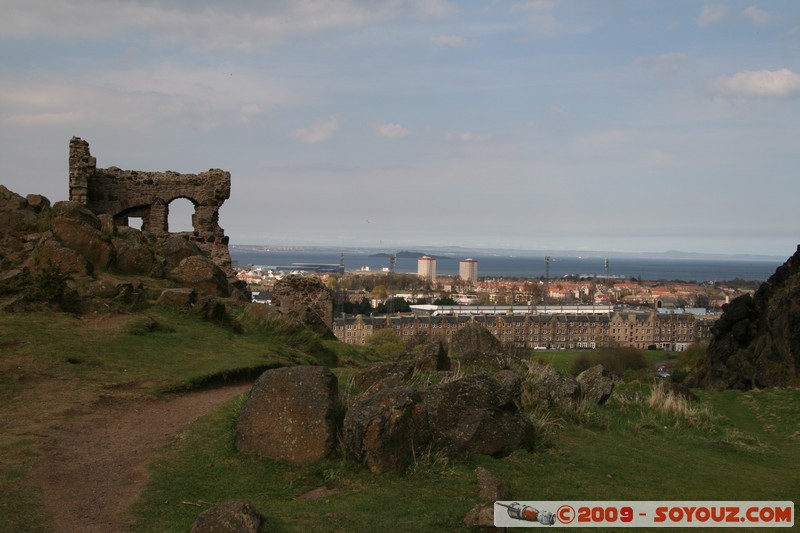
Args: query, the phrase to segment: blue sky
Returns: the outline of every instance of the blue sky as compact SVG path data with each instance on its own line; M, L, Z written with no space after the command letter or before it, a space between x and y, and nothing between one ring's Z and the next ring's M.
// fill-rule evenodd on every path
M3 185L21 194L43 193L53 201L67 199L67 144L73 135L87 139L100 167L197 172L218 167L232 172L232 195L221 210L220 222L234 244L278 243L399 247L442 245L540 250L667 251L792 255L800 239L800 3L793 0L760 2L522 0L493 2L429 0L171 1L3 0L0 4L0 153Z

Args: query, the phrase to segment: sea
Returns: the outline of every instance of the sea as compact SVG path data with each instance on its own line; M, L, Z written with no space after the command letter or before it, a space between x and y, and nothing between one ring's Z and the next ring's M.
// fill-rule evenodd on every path
M469 258L478 260L478 277L515 278L541 278L547 275L552 279L570 276L591 277L604 277L606 273L606 258L608 262L608 276L614 278L702 282L738 279L760 281L768 279L785 260L776 258L771 260L669 258L637 257L612 257L549 254L549 270L544 255L516 255L497 253L477 252L470 255L441 254L427 254L437 257L436 275L458 275L459 260ZM336 271L340 262L340 251L321 249L259 249L231 246L231 256L235 266L251 265L288 270L299 270L308 265L325 265L321 270ZM344 266L346 271L365 270L377 271L390 268L389 258L375 251L355 250L344 250ZM414 257L397 257L395 267L397 273L417 273L417 257L415 253Z

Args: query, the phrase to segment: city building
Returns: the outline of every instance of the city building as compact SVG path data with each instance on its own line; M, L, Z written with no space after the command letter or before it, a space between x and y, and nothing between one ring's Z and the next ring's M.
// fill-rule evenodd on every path
M478 261L473 259L468 258L460 261L459 264L459 275L460 279L468 283L473 284L477 282L478 274Z
M428 256L423 256L418 258L418 276L431 283L435 283L436 279L436 259Z
M364 344L375 331L385 328L393 328L403 341L436 339L447 342L453 334L468 324L478 324L487 329L508 348L533 349L592 349L617 346L680 352L697 342L709 340L714 319L688 314L666 314L653 311L621 311L604 314L583 314L561 313L546 314L448 315L419 315L345 316L334 319L334 333L340 341L349 344Z

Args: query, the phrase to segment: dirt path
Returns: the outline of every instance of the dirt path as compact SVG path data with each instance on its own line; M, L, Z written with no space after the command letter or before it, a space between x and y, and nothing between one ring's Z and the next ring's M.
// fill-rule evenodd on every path
M109 400L102 402L88 414L84 414L45 430L43 435L45 443L40 447L41 459L32 474L32 482L41 488L44 508L53 517L50 530L68 533L111 533L125 531L131 520L128 510L145 486L148 474L146 468L156 450L165 445L198 417L214 410L236 395L249 389L252 385L240 385L195 392L166 400Z

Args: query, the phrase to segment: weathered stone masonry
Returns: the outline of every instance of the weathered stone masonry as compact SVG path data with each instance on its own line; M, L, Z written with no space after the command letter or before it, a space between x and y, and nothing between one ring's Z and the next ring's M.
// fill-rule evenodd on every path
M70 200L79 202L98 215L111 215L116 226L128 226L128 217L142 217L142 229L152 234L161 242L177 234L168 232L169 203L178 198L188 199L196 206L192 219L193 231L176 233L185 236L195 244L228 275L233 276L227 238L219 224L219 210L225 200L230 197L231 173L216 168L199 174L183 174L170 171L152 172L125 170L113 167L98 170L95 158L91 156L88 142L73 136L69 146L69 178Z

